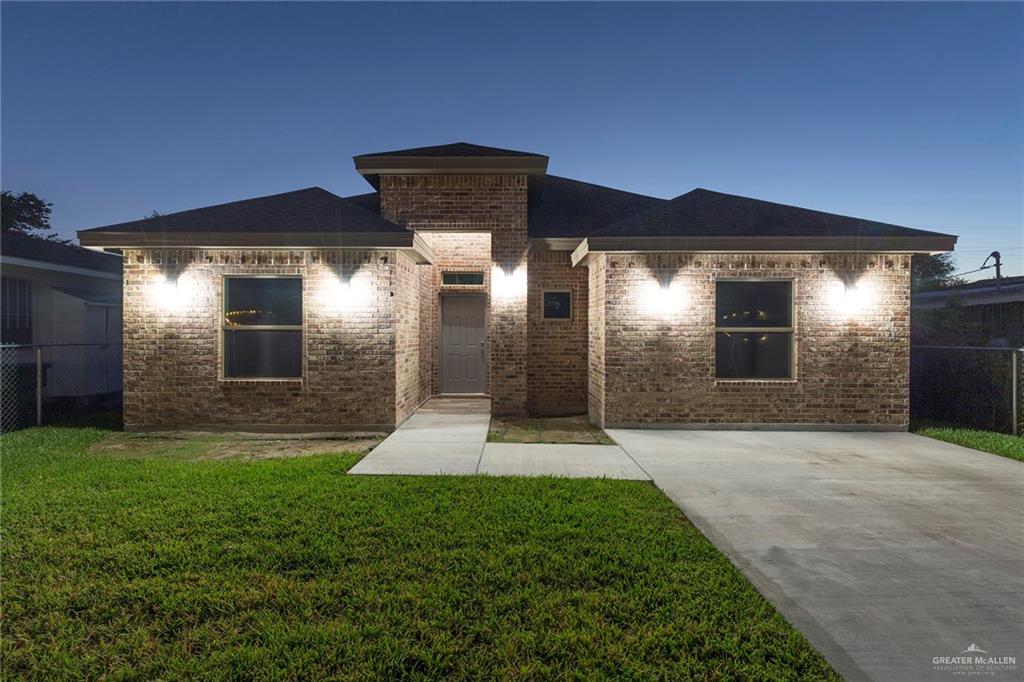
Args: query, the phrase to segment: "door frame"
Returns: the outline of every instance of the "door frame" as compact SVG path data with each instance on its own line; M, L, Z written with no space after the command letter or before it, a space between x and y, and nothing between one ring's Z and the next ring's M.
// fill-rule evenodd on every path
M437 339L437 389L439 395L466 396L489 395L489 336L488 332L489 320L489 297L486 292L474 291L441 291L438 296ZM483 307L483 324L482 329L484 345L484 352L482 361L483 383L483 393L445 393L443 384L444 372L444 357L443 346L444 324L444 303L446 298L474 298L480 299Z

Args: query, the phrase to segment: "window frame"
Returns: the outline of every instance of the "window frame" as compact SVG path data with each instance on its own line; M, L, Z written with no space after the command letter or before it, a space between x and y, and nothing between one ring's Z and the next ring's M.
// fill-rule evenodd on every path
M264 275L231 274L221 276L221 297L219 313L219 380L223 382L303 382L306 374L306 336L305 331L306 321L305 288L303 275L280 275L274 274ZM301 325L227 325L226 320L228 296L227 292L228 282L232 279L285 279L300 280ZM226 335L228 331L238 332L253 331L298 331L300 335L300 367L298 376L288 377L233 376L226 375Z
M487 282L485 272L480 270L453 269L442 271L440 283L442 287L467 287L480 288L485 286ZM481 281L477 283L445 282L444 280L446 275L452 275L456 276L461 275L479 275Z
M13 310L6 299L0 302L1 309L0 313L4 322L15 320L26 322L27 338L23 338L10 342L6 338L0 339L5 345L32 345L35 338L34 328L35 320L35 312L34 281L27 277L5 276L0 279L8 283L8 293L13 286L17 289L13 294L12 298L17 299L18 307ZM26 312L21 309L21 303L24 303ZM22 326L18 324L19 331Z
M571 323L574 319L573 291L570 289L542 289L540 305L541 309L541 319L546 323ZM564 293L569 295L569 317L547 317L546 310L545 298L548 293Z
M797 379L797 338L796 334L797 324L796 295L797 283L794 277L722 277L714 279L713 316L713 329L711 337L711 355L715 382L730 383L795 383ZM717 304L719 282L764 283L789 282L790 286L790 306L789 315L790 325L786 327L720 327L718 323ZM785 377L719 377L717 365L717 337L718 333L786 333L790 334L789 365L789 375Z

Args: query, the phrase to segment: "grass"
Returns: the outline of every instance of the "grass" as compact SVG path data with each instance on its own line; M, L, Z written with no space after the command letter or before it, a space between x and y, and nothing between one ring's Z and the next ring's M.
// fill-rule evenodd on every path
M570 443L610 445L614 443L601 428L589 422L587 416L508 419L492 417L487 442L506 443Z
M346 452L354 454L364 454L379 443L384 434L356 433L347 439L331 438L295 438L266 436L192 432L169 433L113 433L90 447L90 453L115 458L175 459L184 460L215 460L236 459L248 461L261 459L304 456L336 452Z
M558 479L358 477L345 474L359 456L340 454L254 461L183 460L177 457L111 457L93 448L110 435L102 430L41 428L0 436L3 493L1 677L5 679L491 679L496 678L839 679L825 661L659 491L646 483Z
M1010 435L995 432L960 428L931 426L915 428L915 433L948 442L1024 462L1024 437Z

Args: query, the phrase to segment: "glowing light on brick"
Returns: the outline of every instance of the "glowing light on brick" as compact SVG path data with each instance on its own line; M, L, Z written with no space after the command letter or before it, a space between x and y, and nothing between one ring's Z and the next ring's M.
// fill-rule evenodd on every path
M868 313L876 306L877 296L873 283L864 279L854 282L833 281L828 287L827 298L830 308L839 316L846 319L853 319Z
M492 299L507 300L525 296L527 289L527 275L525 267L520 267L509 273L500 267L496 266L492 269L491 286Z
M677 281L665 282L663 283L652 279L643 282L638 293L639 298L644 310L649 314L661 316L676 314L685 309L687 301L687 293L683 284Z
M150 288L151 299L157 308L166 312L175 312L183 309L194 300L196 292L196 282L186 273L182 273L176 276L169 276L162 274L157 275L151 283Z
M349 312L366 308L371 303L372 289L369 278L358 273L352 274L332 272L325 276L317 297L322 308L326 310L342 312Z

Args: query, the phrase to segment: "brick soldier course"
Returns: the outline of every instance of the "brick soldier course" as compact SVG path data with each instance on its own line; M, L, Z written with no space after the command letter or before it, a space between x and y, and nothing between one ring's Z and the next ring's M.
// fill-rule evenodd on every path
M665 201L550 175L544 155L459 144L356 156L356 167L376 191L347 198L314 188L81 231L82 245L121 251L124 257L125 424L130 430L187 426L292 430L395 427L441 387L441 298L447 294L474 293L484 296L485 390L495 414L587 414L600 426L799 427L905 429L908 421L909 309L910 255L952 250L952 236L700 190ZM226 378L222 330L225 277L298 277L302 278L301 373L286 377ZM792 283L791 374L772 379L716 377L716 285L725 279ZM546 296L562 302L568 292L569 311L546 317ZM476 276L447 283L445 273Z

